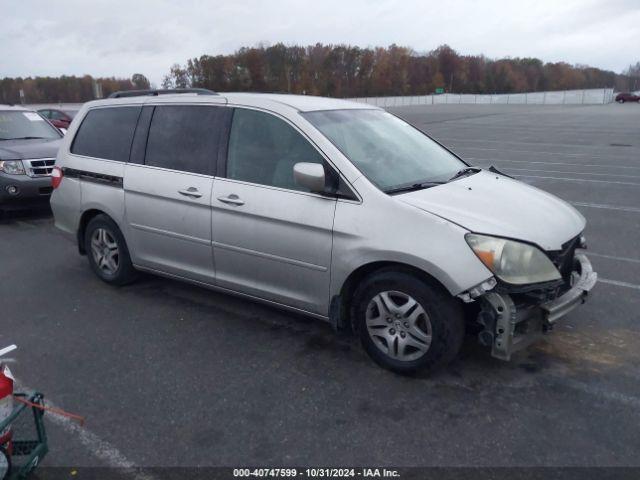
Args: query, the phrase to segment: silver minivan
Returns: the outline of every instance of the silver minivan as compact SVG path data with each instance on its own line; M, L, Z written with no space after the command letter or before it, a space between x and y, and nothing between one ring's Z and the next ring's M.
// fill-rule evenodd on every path
M444 365L457 355L465 333L473 334L495 357L506 360L553 328L557 320L584 302L597 277L583 251L585 220L569 203L498 172L473 167L420 131L391 114L369 105L319 97L271 94L215 93L206 90L152 91L112 94L112 98L85 104L69 128L57 157L51 203L57 227L73 237L93 270L103 281L121 286L134 280L138 271L151 272L276 305L330 322L336 329L356 332L369 355L380 365L401 372Z

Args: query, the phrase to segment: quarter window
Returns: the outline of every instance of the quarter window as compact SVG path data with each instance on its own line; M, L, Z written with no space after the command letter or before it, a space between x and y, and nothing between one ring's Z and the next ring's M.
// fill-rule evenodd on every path
M324 164L324 159L314 147L298 132L284 121L271 114L247 109L236 109L233 116L228 148L227 177L233 179L294 190L307 191L302 187L296 184L293 175L293 166L299 162L307 162Z
M71 153L79 155L124 162L128 161L132 141L139 113L141 107L114 107L112 108L101 108L90 110L84 119L74 139L71 149Z
M152 117L147 144L145 163L148 165L186 172L201 174L212 174L218 151L219 141L224 119L223 108L208 106L157 106Z

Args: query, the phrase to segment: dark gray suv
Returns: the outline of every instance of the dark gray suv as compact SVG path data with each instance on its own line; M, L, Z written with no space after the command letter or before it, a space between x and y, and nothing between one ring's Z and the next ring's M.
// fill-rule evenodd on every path
M0 105L0 214L4 211L30 207L47 204L51 194L51 175L62 134L38 113L21 107Z

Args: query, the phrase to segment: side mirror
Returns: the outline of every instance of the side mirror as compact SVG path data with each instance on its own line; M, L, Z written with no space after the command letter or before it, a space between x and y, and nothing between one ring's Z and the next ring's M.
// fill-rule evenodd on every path
M295 182L299 185L308 189L312 192L321 193L325 191L325 173L323 165L316 163L301 162L294 165L293 170Z

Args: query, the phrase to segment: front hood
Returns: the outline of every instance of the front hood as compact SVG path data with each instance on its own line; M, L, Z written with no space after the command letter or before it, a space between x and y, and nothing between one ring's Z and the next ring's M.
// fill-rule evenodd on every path
M582 232L586 223L584 217L574 208L564 201L544 191L513 179L486 171L481 172L442 185L395 196L399 200L453 222L473 232L528 241L537 245L545 250L560 250L562 244Z
M19 160L39 158L55 158L62 141L62 139L32 139L30 140L14 140L0 141L0 160Z

